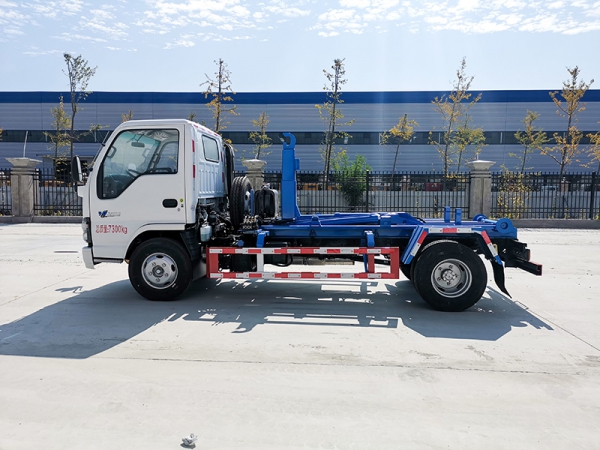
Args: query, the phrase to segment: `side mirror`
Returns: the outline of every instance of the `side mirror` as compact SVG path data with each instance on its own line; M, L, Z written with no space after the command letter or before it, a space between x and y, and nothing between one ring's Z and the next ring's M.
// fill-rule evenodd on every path
M77 184L83 183L83 175L82 171L81 162L79 156L74 156L71 162L71 177L73 181Z

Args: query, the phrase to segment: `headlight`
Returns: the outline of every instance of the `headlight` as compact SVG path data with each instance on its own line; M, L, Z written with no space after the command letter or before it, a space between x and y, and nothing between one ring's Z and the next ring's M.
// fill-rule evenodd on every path
M83 232L82 236L84 241L90 245L92 244L91 229L91 223L89 218L84 218L82 222L82 226Z

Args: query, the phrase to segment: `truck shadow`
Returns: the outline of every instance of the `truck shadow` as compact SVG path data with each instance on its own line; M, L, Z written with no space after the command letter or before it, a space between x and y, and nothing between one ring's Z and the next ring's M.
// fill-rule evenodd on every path
M228 324L236 326L232 333L248 333L260 326L275 324L288 326L323 327L369 327L384 330L394 329L404 326L425 337L436 338L467 339L494 341L510 332L513 327L552 328L531 313L524 307L490 288L482 300L474 307L462 313L444 313L432 310L417 295L410 282L406 280L384 285L369 281L303 282L254 281L250 282L201 280L194 283L182 298L174 302L148 302L135 293L126 279L87 291L83 286L62 286L55 290L70 295L66 299L52 304L17 320L0 324L0 355L67 358L88 358L131 340L154 327L179 320L217 325ZM198 333L231 333L209 327L198 327ZM152 345L161 346L160 340Z
M199 293L204 299L197 313L180 316L185 320L207 321L215 324L236 323L238 327L232 332L241 333L252 331L256 326L272 323L296 325L325 326L356 326L382 328L399 328L399 323L426 337L487 340L496 340L507 333L514 327L532 326L537 329L552 329L549 325L530 313L526 308L489 286L485 295L475 306L461 313L448 313L432 310L418 295L409 281L405 280L385 285L385 290L373 290L378 282L350 282L350 290L348 280L323 285L310 281L293 283L289 281L252 281L235 283L221 294L219 290L228 282L216 288L217 282L204 280L196 283L185 296L184 301L195 299ZM178 320L177 316L169 320Z

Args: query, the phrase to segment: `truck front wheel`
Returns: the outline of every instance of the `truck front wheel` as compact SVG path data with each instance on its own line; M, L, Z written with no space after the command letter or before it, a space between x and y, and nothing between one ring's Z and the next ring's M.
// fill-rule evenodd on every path
M165 301L174 300L182 294L190 284L192 276L192 267L190 258L185 248L175 240L164 238L155 238L144 242L135 249L130 259L129 270L129 278L132 285L137 292L148 300Z
M416 262L413 279L418 292L423 299L434 309L442 311L462 311L476 304L481 298L487 286L487 273L482 259L472 250L466 246L455 242L445 241L426 248Z

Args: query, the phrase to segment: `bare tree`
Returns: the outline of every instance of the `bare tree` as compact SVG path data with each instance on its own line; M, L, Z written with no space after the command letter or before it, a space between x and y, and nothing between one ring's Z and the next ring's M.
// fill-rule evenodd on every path
M75 125L75 117L80 108L79 103L87 98L91 92L86 90L91 78L95 74L97 67L91 68L86 60L80 55L75 57L68 53L64 53L64 59L67 66L67 70L63 72L68 76L69 82L71 102L71 124L69 137L70 139L70 157L73 158L74 148L74 142L78 140L79 136L77 136L74 129ZM92 128L97 127L92 124Z
M64 147L69 147L72 141L70 138L69 130L71 130L71 119L64 108L64 101L63 96L60 96L59 101L59 105L51 110L53 121L51 125L53 132L44 132L44 134L50 141L52 143L51 148L54 152L54 167L56 171L57 161L60 156L67 156L60 153L60 149Z
M123 114L121 114L122 119L122 123L127 122L125 121L133 120L133 110L129 110L127 113Z
M469 101L472 95L469 91L474 77L467 76L466 72L466 58L462 58L460 67L456 72L457 77L453 84L453 88L451 92L448 96L435 97L432 103L441 116L444 123L440 139L436 141L433 137L433 132L430 132L429 139L429 143L436 148L442 161L444 174L447 175L454 160L454 156L457 152L456 131L460 125L468 125L468 122L460 119L481 99L481 94Z
M475 128L470 125L471 117L466 113L465 119L457 128L453 140L456 148L457 160L457 172L460 172L460 170L463 159L468 160L470 152L473 152L474 159L478 157L482 149L485 145L485 136L482 128Z
M225 129L227 123L224 117L226 114L233 115L238 115L235 105L231 106L225 106L224 102L233 102L233 97L230 95L235 95L235 92L232 90L230 78L231 74L227 67L227 64L221 59L214 62L218 65L218 69L215 73L216 78L212 79L206 74L206 81L199 86L207 86L204 93L205 98L212 97L212 99L206 106L212 110L214 121L215 119L214 131L218 133Z
M331 167L331 160L335 157L336 151L335 145L336 139L343 139L345 143L352 136L348 133L340 130L339 127L349 126L353 124L354 120L342 122L345 116L341 113L340 105L344 102L341 98L342 91L342 87L348 80L344 78L345 72L344 59L335 59L332 68L333 72L322 70L328 81L323 88L327 92L326 96L326 100L323 104L315 105L319 112L319 116L326 123L326 128L320 148L320 152L324 162L324 179L326 180Z
M556 144L540 148L541 153L550 157L559 165L559 179L562 180L566 167L572 163L578 161L577 157L581 152L579 144L584 134L577 127L577 114L586 110L586 104L581 101L583 97L594 81L593 79L588 83L579 80L580 70L576 65L573 69L567 68L570 78L563 82L563 88L560 94L556 91L548 93L557 107L557 114L567 120L566 132L562 133L554 133L553 137Z
M270 122L269 117L265 111L263 111L257 120L252 120L253 126L259 128L259 131L250 132L249 138L255 145L253 149L254 150L253 155L254 159L260 159L261 155L265 156L271 153L266 151L272 144L272 139L267 134L266 130L269 123Z
M392 177L394 176L398 157L401 145L410 141L414 133L414 127L420 125L414 120L408 119L408 114L404 114L404 116L400 117L398 123L390 129L384 132L381 136L381 145L392 146L394 153L394 161L392 169Z
M540 116L537 112L533 112L528 110L525 117L522 122L524 123L524 130L515 132L515 137L519 143L523 146L523 151L521 154L509 153L510 157L518 158L520 162L520 167L516 167L522 175L526 169L527 159L533 152L541 149L548 141L547 134L540 128L536 128L534 123Z
M592 158L590 165L594 162L598 162L598 167L597 171L600 172L600 131L593 134L591 133L587 135L590 140L589 154ZM0 136L1 134L1 128L0 130Z

